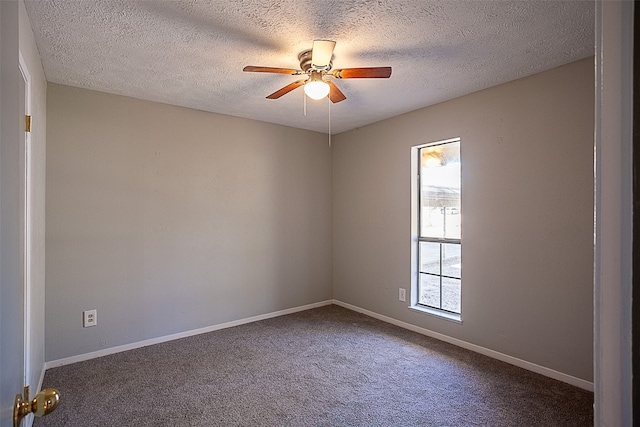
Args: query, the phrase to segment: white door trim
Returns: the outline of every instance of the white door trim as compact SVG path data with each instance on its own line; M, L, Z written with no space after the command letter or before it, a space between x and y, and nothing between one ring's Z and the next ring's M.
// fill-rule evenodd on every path
M623 426L632 425L633 412L632 393L632 309L631 305L633 260L632 256L633 218L632 158L633 146L633 102L631 89L633 85L633 16L634 2L597 0L596 4L595 29L596 34L595 105L595 239L594 266L594 426Z
M24 322L24 385L30 385L32 369L31 364L31 329L32 325L31 318L31 271L32 267L31 258L31 253L33 249L31 232L32 224L31 200L32 194L31 139L31 134L25 131L24 136L24 152L21 153L24 157L23 183L24 187L22 188L24 201L23 210L22 214L24 215L23 244L24 255L23 262ZM19 68L21 76L24 80L25 84L24 115L31 115L31 76L21 51L19 51Z

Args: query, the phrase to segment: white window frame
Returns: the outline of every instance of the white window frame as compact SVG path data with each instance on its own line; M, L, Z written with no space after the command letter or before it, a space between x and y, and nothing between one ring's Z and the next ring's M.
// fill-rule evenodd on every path
M420 150L425 147L440 145L456 142L461 142L461 138L457 137L418 145L411 147L411 258L411 288L409 309L435 316L458 323L462 324L462 295L460 303L460 314L424 305L419 303L419 290L420 280L419 255L420 231ZM462 239L441 239L442 243L459 243L462 249ZM460 211L462 214L462 207Z

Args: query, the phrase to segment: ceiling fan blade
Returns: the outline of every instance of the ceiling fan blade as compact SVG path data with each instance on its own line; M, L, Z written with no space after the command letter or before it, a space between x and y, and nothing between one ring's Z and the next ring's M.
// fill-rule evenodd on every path
M305 80L299 80L297 81L292 83L267 96L266 98L269 99L277 99L295 89L305 84Z
M348 78L389 78L392 71L392 67L366 67L364 68L351 68L337 69L333 70L330 74L334 77L341 79Z
M333 52L336 42L329 40L314 40L312 50L312 58L311 62L313 67L320 68L324 68L328 67L331 62Z
M251 66L247 66L243 68L243 72L263 72L270 73L287 74L292 75L301 74L300 70L272 67Z
M335 103L340 102L346 99L346 97L341 91L333 82L329 81L324 81L329 85L330 89L329 96L331 102Z

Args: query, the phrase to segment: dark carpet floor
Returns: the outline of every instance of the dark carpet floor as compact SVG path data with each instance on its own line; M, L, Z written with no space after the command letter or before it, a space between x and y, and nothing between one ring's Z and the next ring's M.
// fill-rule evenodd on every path
M36 420L34 427L57 426L461 426L593 426L593 394L575 387L490 358L377 320L334 305L173 341L48 370L45 376L44 387L58 387L62 397L60 407L49 416Z

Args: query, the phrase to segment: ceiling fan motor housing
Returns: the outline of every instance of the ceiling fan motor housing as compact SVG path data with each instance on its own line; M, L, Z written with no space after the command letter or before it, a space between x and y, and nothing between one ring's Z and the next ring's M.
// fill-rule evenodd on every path
M298 55L298 59L300 63L300 69L307 73L312 69L312 48L307 50L303 51ZM330 61L328 65L316 70L329 71L332 67L332 61Z

